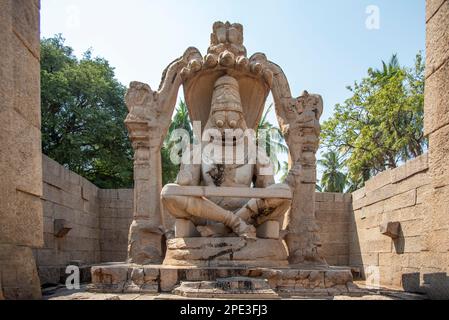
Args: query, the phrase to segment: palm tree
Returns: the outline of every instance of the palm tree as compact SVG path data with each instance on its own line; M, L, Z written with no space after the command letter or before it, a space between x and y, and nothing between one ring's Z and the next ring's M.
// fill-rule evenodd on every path
M345 187L347 182L347 176L342 171L344 165L337 151L331 150L324 154L322 160L318 160L318 164L322 166L324 170L321 181L321 185L324 192L336 192L340 193L344 192Z
M287 161L283 161L282 168L281 167L282 175L280 179L281 184L282 183L286 182L287 176L288 178L289 170L289 165Z
M168 133L161 149L162 165L163 184L171 183L175 181L180 166L175 164L171 162L170 157L170 151L173 146L178 141L170 141L171 134L177 129L185 129L189 134L191 140L193 136L193 132L189 115L187 106L184 101L180 100L179 104L175 111L175 113L169 128Z
M399 71L401 70L401 68L397 54L393 54L388 63L382 60L382 68L380 69L376 69L372 71L374 76L382 81L389 79Z
M257 130L259 131L263 130L268 134L268 138L266 141L266 150L267 154L270 158L275 168L275 172L278 173L281 169L281 164L279 160L279 154L288 154L288 147L286 146L284 138L280 128L275 126L267 120L268 114L272 111L273 104L270 104L266 109L263 114L262 118L259 123Z
M179 104L175 111L175 114L169 127L168 138L174 130L179 129L183 129L187 131L192 138L193 134L192 127L189 115L187 106L183 100L180 100Z

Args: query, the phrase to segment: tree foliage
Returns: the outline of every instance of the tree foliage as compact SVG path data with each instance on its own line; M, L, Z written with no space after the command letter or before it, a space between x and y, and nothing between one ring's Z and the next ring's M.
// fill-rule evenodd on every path
M388 63L382 62L382 69L368 69L368 75L359 82L355 82L353 86L347 87L352 96L343 103L336 105L334 115L322 125L322 138L323 146L337 150L345 160L349 175L350 191L362 186L364 182L374 175L384 170L396 167L406 160L421 155L427 146L427 141L423 134L424 68L423 58L420 53L416 55L415 65L411 68L401 67L395 54Z
M176 142L177 141L170 140L172 133L177 129L185 129L189 134L191 142L193 137L193 132L187 106L184 101L180 100L179 104L176 109L171 123L169 129L167 136L161 149L162 163L162 175L163 185L175 182L180 166L173 163L170 158L171 149Z
M258 134L264 132L267 136L261 138L265 138L265 149L270 159L274 166L275 173L279 173L282 169L284 177L289 173L284 169L288 168L288 163L287 166L279 161L279 154L288 154L289 151L282 133L279 127L274 125L268 121L268 115L272 110L273 104L269 104L266 108L258 125Z
M60 35L41 40L41 98L42 120L42 144L44 153L69 169L88 179L101 188L118 188L131 187L133 180L132 150L124 123L127 112L124 100L126 88L115 79L114 70L105 59L97 57L93 58L90 51L86 52L80 60L74 56L73 49L65 45L65 40Z
M344 193L347 181L347 175L343 172L344 168L344 165L338 152L334 150L331 150L324 154L322 159L318 160L318 164L323 167L324 170L322 175L321 184L321 192Z

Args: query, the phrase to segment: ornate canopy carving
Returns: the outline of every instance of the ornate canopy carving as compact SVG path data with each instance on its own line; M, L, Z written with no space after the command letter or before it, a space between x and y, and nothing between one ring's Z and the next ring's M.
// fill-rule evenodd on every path
M239 24L216 22L213 26L210 46L204 58L197 48L187 48L183 56L172 62L165 70L158 91L153 91L147 84L132 82L125 98L129 112L126 122L135 151L134 172L135 185L134 222L130 230L129 257L131 262L157 261L163 257L163 249L160 245L161 229L169 229L172 223L160 206L161 176L161 163L160 150L170 124L179 88L183 84L186 102L192 121L200 121L205 126L210 113L214 85L217 79L227 74L238 81L243 111L248 128L255 128L260 120L268 94L272 91L278 121L290 151L292 167L287 180L293 193L287 231L286 241L289 248L289 259L292 264L308 261L322 261L318 251L319 241L315 219L316 152L318 148L320 129L319 121L323 108L322 96L305 93L296 98L292 97L287 78L280 67L267 59L263 53L257 53L248 58L243 42L243 27Z
M259 53L247 58L246 49L243 45L243 25L217 22L213 26L210 45L207 55L203 57L197 49L191 48L186 52L188 64L181 72L184 88L184 94L192 121L201 121L204 126L209 116L214 83L219 78L226 74L236 78L239 84L242 105L248 127L255 128L260 120L273 80L273 73L266 65L267 60L264 54Z

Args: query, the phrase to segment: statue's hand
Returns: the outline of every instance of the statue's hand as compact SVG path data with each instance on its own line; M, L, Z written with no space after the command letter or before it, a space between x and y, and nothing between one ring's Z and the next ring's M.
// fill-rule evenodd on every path
M252 225L246 224L246 223L242 221L238 229L239 230L233 230L241 237L242 237L247 240L251 240L252 241L257 240L256 232L256 228Z

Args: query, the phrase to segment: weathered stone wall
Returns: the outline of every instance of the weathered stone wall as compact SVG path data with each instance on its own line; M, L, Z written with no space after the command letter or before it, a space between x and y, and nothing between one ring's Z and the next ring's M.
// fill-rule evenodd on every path
M350 242L350 265L359 267L366 278L376 285L376 281L381 285L402 288L411 291L421 292L423 283L420 279L420 274L426 273L431 266L441 266L442 262L433 261L430 255L430 248L426 242L425 231L430 214L429 196L432 190L428 162L428 155L424 154L396 169L383 172L367 182L365 187L353 193L353 205L354 213L351 228L352 238ZM399 237L394 239L382 234L379 229L382 222L400 222Z
M87 265L104 262L120 262L126 260L129 227L133 217L133 189L106 190L98 188L87 180L68 170L43 154L43 176L44 240L43 248L35 250L35 254L42 283L57 283L64 275L65 268L69 263L74 263ZM316 193L316 211L317 221L320 227L323 245L321 251L330 265L348 265L349 261L349 224L352 214L350 194ZM72 229L63 237L56 237L55 220L66 220L66 225Z
M41 136L40 125L40 46L39 42L40 28L40 0L0 0L0 118L2 122L0 126L0 268L0 295L8 299L33 299L41 297L39 280L37 276L36 267L31 248L43 245L42 208L40 198L42 194Z
M100 207L101 215L100 219L101 239L100 245L101 255L101 262L118 262L125 261L127 257L128 233L133 217L133 189L103 190L99 190Z
M429 256L426 262L429 293L434 297L449 299L449 164L449 38L449 0L427 0L426 26L427 32L426 56L425 116L425 133L429 138L429 161L432 191L428 199L431 209L428 213L428 217L425 227L425 245L429 252Z
M43 155L43 195L42 200L44 211L44 247L34 251L42 284L43 283L58 283L65 274L65 267L70 264L83 265L89 265L102 262L121 261L126 260L127 234L132 218L132 190L101 190L85 179L65 168L53 160ZM72 228L65 236L58 237L58 222L64 221L65 227Z
M58 283L60 278L60 269L74 261L81 261L86 264L100 262L100 226L98 188L78 175L65 168L50 158L43 156L43 195L42 199L44 211L44 247L35 251L40 276L42 283ZM64 220L67 227L71 229L67 234L61 237L56 236L59 230L55 222Z
M349 255L350 223L352 220L352 198L351 194L328 193L316 193L316 216L317 222L320 228L320 237L322 244L320 251L325 258L327 263L334 266L349 266Z

